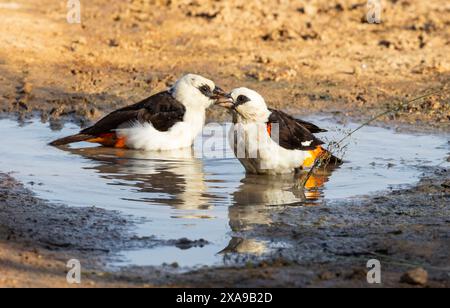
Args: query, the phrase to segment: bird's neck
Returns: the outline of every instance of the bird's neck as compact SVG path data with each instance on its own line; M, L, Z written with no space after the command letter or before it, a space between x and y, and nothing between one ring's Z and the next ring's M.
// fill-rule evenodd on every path
M233 119L235 123L248 124L255 124L255 125L268 123L269 119L270 113L264 114L257 114L250 116L245 116L245 117L237 113L236 113Z
M202 130L205 123L206 116L205 113L205 109L200 107L194 108L196 107L187 107L186 110L184 117L184 122L190 125L194 131L195 130L198 133Z

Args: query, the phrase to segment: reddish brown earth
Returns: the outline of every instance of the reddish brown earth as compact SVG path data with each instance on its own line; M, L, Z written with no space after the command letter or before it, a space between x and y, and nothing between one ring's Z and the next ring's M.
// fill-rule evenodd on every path
M167 86L183 73L192 72L206 75L228 89L244 85L250 86L263 93L272 106L295 109L297 113L307 114L319 111L367 116L398 100L405 100L443 86L450 81L450 50L449 3L445 0L421 1L383 1L382 24L365 23L366 8L364 0L300 1L251 1L237 0L227 1L193 0L159 1L132 0L111 2L102 0L82 1L82 24L68 24L66 3L47 0L31 1L18 0L13 3L2 1L0 6L1 26L0 45L0 110L7 113L28 114L36 110L45 118L58 119L63 116L80 121L92 120L119 106L136 101ZM416 103L397 115L395 119L400 122L448 129L450 120L449 93L444 93Z

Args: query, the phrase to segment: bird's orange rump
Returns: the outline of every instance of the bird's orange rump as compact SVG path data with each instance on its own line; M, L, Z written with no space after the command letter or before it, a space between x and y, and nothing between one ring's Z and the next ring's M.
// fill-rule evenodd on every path
M327 152L320 146L318 146L315 150L311 151L308 151L308 153L309 157L306 158L303 163L303 167L312 167L316 160L322 153Z
M97 137L86 140L86 142L93 143L98 143L102 145L107 147L122 148L126 148L126 138L122 137L118 137L115 133L106 133L108 134L103 134Z
M271 123L267 123L267 131L270 137L271 137L272 131L272 124Z

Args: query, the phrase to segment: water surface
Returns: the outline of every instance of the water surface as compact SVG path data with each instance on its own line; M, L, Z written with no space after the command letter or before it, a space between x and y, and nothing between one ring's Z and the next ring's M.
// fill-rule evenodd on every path
M100 148L84 143L66 150L51 147L46 144L59 137L78 132L79 128L74 125L67 125L60 131L53 131L45 124L35 121L21 125L11 120L0 120L0 127L3 137L0 153L0 171L13 172L15 177L25 183L41 198L71 206L96 207L120 211L125 214L144 218L137 231L139 236L153 236L165 240L185 238L192 240L203 239L211 243L205 246L185 249L169 246L123 252L124 260L122 264L153 265L176 262L181 266L220 265L226 252L261 254L284 244L240 239L238 234L256 225L270 225L272 209L288 204L292 206L319 205L323 199L334 200L352 197L384 190L394 186L411 184L417 181L424 166L438 165L444 161L448 151L447 139L439 136L403 134L377 127L365 127L352 137L346 149L345 164L334 170L322 171L308 182L308 190L304 192L298 188L298 181L291 177L246 176L244 170L232 154L223 135L215 135L212 139L214 149L205 148L205 141L211 145L211 138L198 138L194 148L170 153L158 153ZM356 123L343 127L324 117L314 117L314 121L331 132L320 137L336 141ZM224 158L217 154L223 150L227 151ZM210 136L210 131L204 134Z

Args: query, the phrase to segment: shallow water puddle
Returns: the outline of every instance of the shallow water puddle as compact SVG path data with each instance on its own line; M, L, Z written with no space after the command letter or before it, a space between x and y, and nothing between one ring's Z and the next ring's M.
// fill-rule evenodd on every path
M420 167L438 165L444 161L448 151L447 139L439 136L399 134L391 130L366 126L352 137L345 157L346 163L341 167L332 171L322 172L308 182L309 190L304 194L296 188L296 181L291 177L246 176L239 162L233 158L211 158L215 155L202 148L203 140L199 138L194 149L165 153L150 153L100 148L87 144L78 144L76 148L62 150L47 146L48 142L59 137L77 132L79 128L74 125L68 125L61 131L51 131L47 125L36 121L23 125L11 120L0 120L0 127L3 137L0 153L0 171L5 172L13 171L15 177L25 183L43 199L72 206L91 206L120 211L125 214L144 218L137 231L139 236L153 236L162 240L186 238L193 241L203 239L210 244L189 248L166 246L123 253L125 260L119 265L158 265L176 262L181 266L213 265L224 263L224 252L260 254L284 244L231 237L255 226L271 224L271 212L275 205L313 205L324 199L340 199L384 190L392 186L415 183L421 173ZM337 140L343 135L337 132L341 127L324 117L309 119L332 131L320 137ZM219 135L215 135L215 145L226 146L227 142ZM344 130L355 128L355 124L349 124ZM232 153L227 148L227 157L233 157Z

